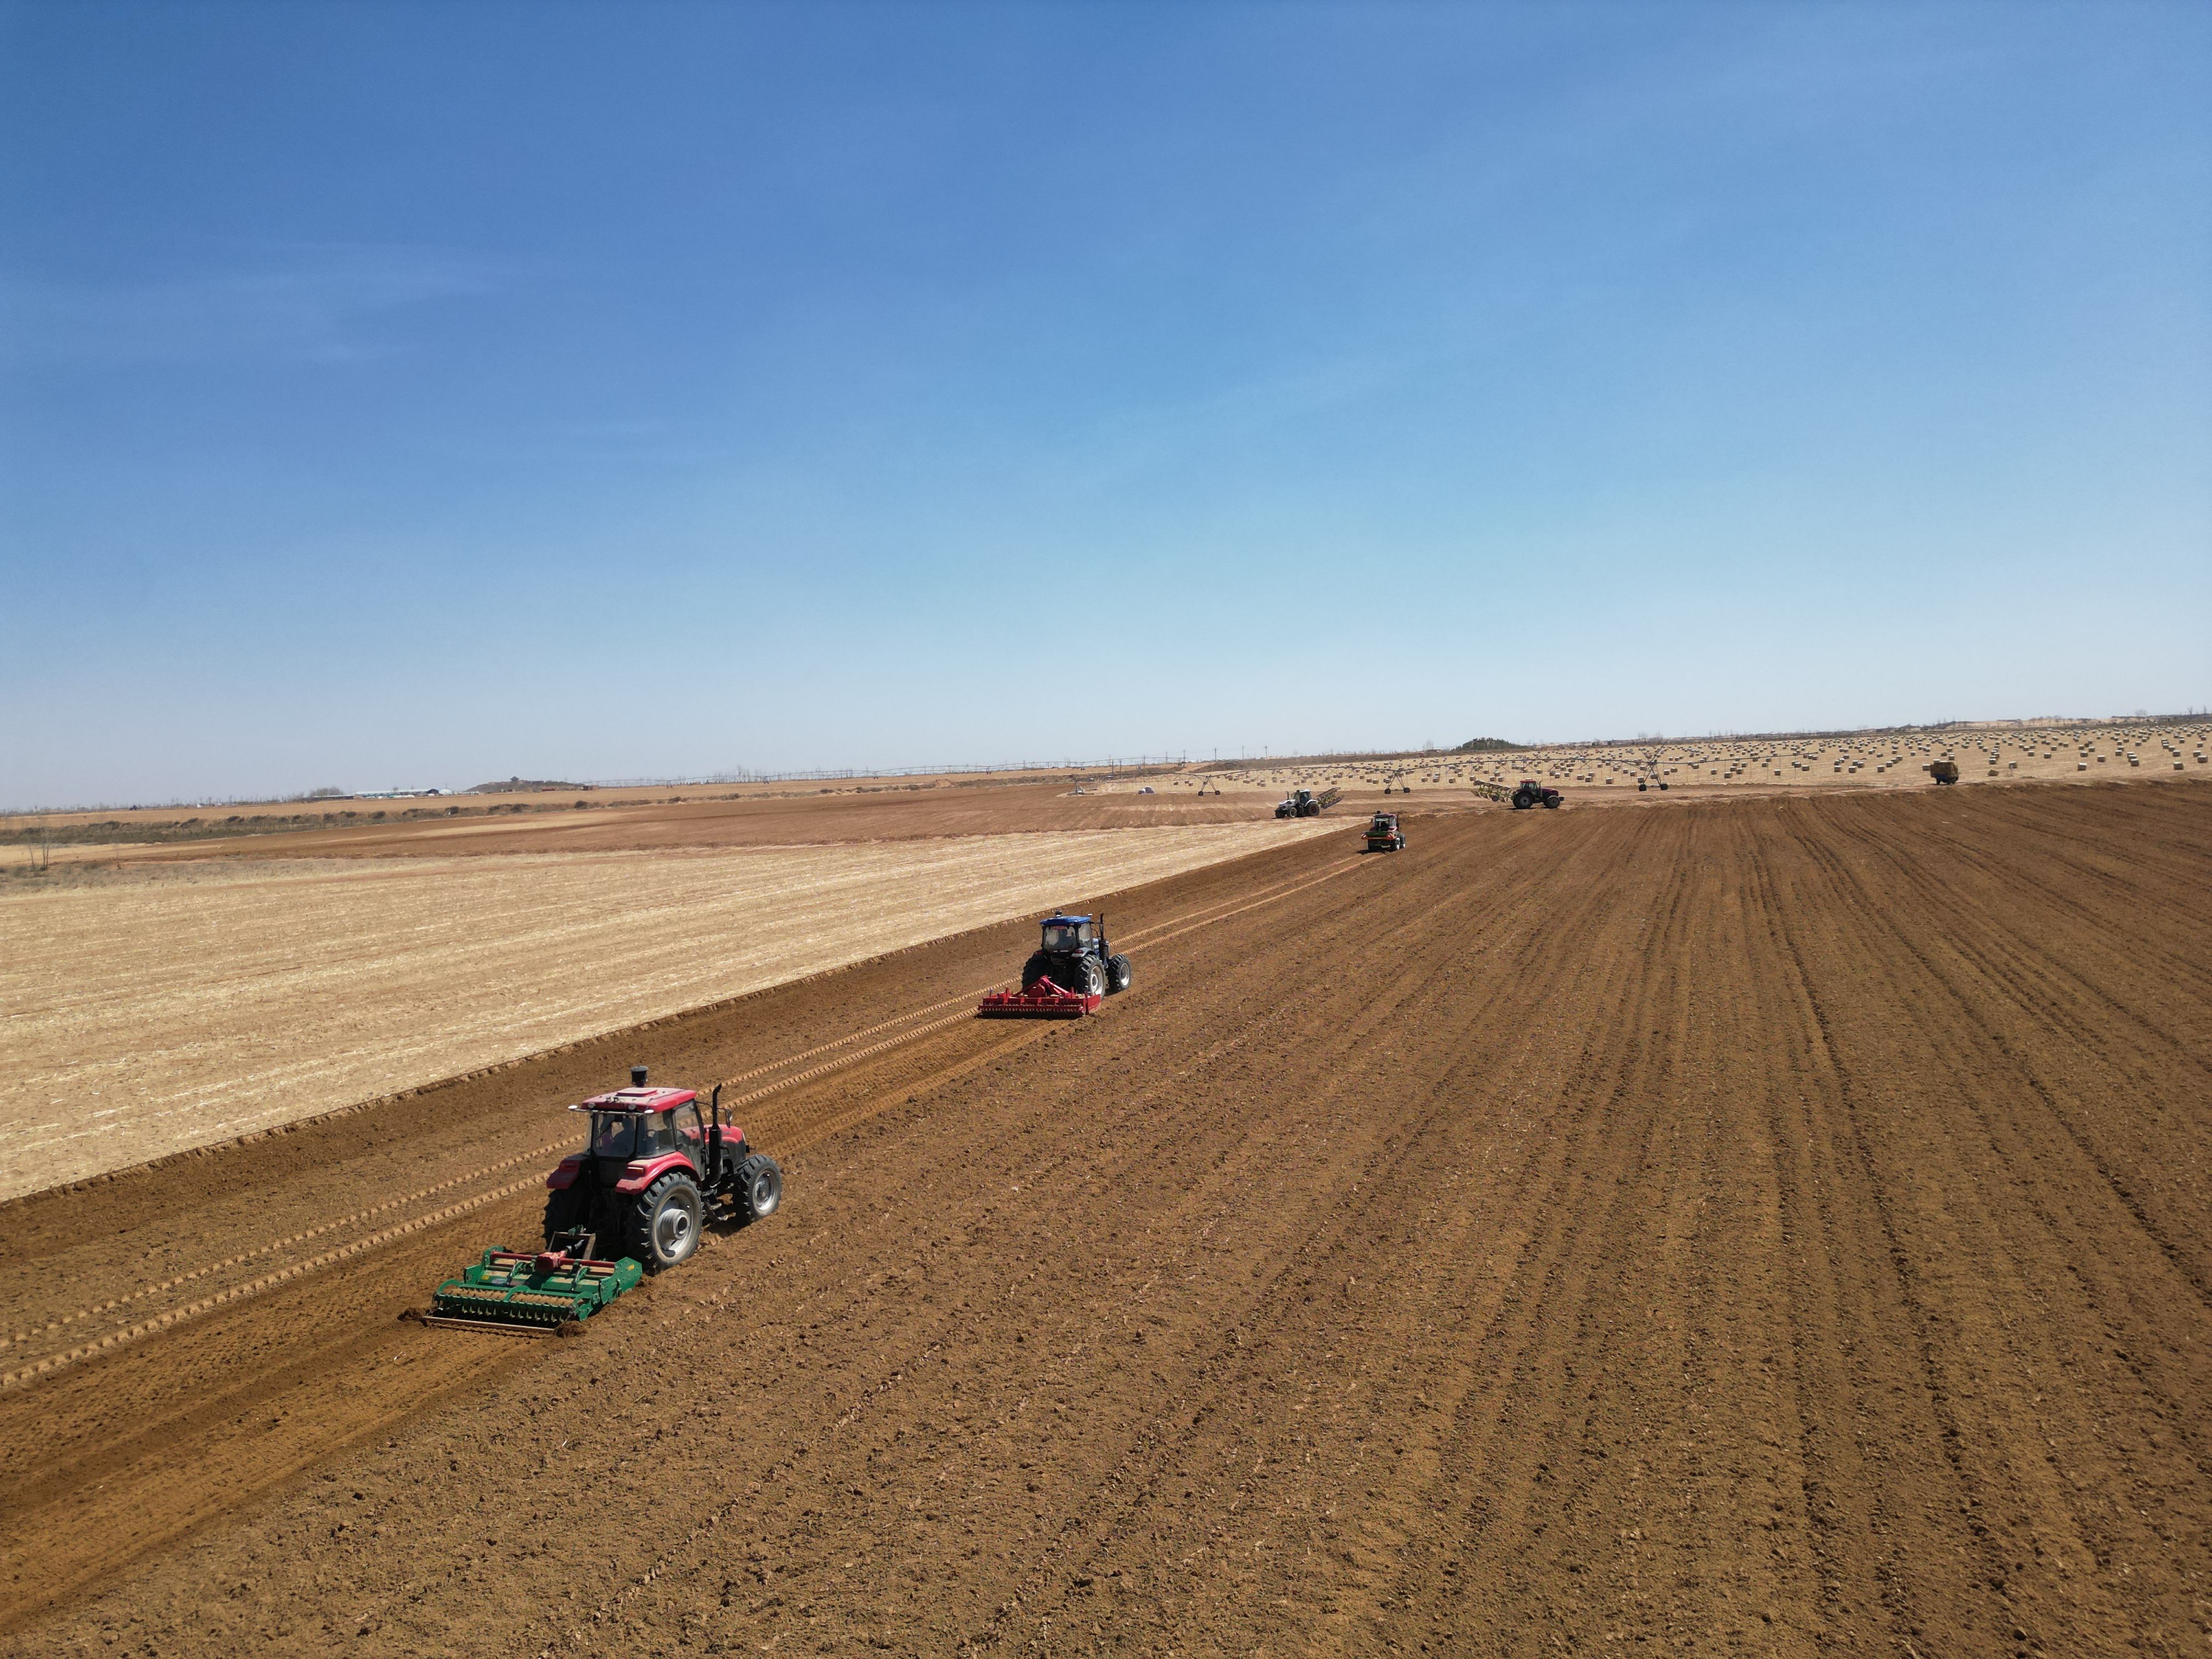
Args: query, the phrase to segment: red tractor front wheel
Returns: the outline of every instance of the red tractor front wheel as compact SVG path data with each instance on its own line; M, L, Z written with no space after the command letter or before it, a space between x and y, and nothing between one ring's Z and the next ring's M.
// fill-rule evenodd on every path
M783 1176L779 1165L772 1159L758 1153L747 1158L738 1170L738 1210L746 1221L765 1219L780 1207Z

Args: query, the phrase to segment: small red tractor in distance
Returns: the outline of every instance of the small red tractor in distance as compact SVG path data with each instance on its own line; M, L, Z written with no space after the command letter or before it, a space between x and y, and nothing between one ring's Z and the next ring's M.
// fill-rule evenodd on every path
M1104 996L1127 991L1133 981L1133 967L1127 955L1112 953L1106 935L1103 914L1096 917L1060 913L1043 919L1040 947L1025 962L1019 992L995 992L983 998L977 1010L979 1017L1076 1018L1097 1009Z
M1562 805L1563 796L1559 791L1544 785L1535 780L1523 779L1510 797L1510 806L1516 811L1529 810L1540 805L1548 809L1557 809Z
M1397 814L1377 811L1365 833L1364 851L1402 851L1407 842Z
M631 1087L592 1097L568 1109L591 1114L586 1149L567 1158L547 1176L542 1253L488 1249L479 1263L437 1287L429 1314L408 1313L425 1323L538 1335L571 1331L650 1273L681 1264L696 1250L703 1224L712 1218L748 1223L773 1214L780 1206L783 1176L775 1161L750 1149L740 1127L721 1122L718 1085L703 1116L696 1091L647 1087L647 1067L633 1066Z

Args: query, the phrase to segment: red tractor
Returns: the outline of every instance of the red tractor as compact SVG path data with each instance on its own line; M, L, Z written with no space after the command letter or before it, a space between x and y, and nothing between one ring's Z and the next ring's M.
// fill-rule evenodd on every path
M575 1258L631 1258L650 1273L681 1264L696 1251L704 1223L713 1218L745 1223L774 1214L780 1203L783 1175L775 1161L750 1149L740 1127L721 1122L718 1085L703 1115L695 1091L646 1087L647 1067L633 1066L630 1087L595 1097L568 1109L590 1113L590 1139L586 1151L567 1157L548 1176L543 1230L548 1250Z
M1536 780L1523 779L1510 798L1512 810L1523 811L1540 806L1548 809L1557 809L1561 805L1563 798L1559 791L1547 786Z

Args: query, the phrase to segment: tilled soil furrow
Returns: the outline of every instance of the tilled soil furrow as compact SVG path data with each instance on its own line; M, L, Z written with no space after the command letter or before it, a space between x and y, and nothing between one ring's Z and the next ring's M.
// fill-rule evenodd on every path
M1595 1549L1575 1522L1617 1501L1605 1490L1621 1443L1622 1393L1607 1385L1631 1338L1620 1323L1638 1304L1613 1294L1648 1264L1650 1194L1638 1181L1651 1166L1674 1050L1656 1038L1681 1012L1672 959L1678 951L1682 870L1670 848L1657 860L1674 887L1653 899L1658 926L1627 918L1626 938L1595 934L1577 944L1588 965L1666 962L1661 975L1599 990L1608 1013L1604 1042L1591 1044L1536 1114L1558 1150L1543 1162L1544 1189L1524 1194L1504 1221L1522 1249L1489 1318L1439 1351L1439 1368L1460 1372L1446 1387L1455 1405L1438 1453L1443 1488L1460 1497L1439 1509L1447 1523L1419 1577L1405 1579L1368 1614L1376 1637L1402 1611L1517 1629L1516 1640L1545 1641L1614 1595L1612 1549ZM1540 1599L1524 1593L1536 1581L1562 1587Z
M2197 1638L2206 1547L2205 1310L2075 1134L2136 1182L2166 1166L2154 1213L2186 1216L2205 1115L2179 1086L2206 1057L2187 1000L2212 832L2187 787L1927 793L1421 821L1406 854L1344 862L1321 842L1172 884L1172 902L1122 906L1117 934L1211 915L1145 958L1138 993L1089 1022L1002 1031L962 1023L860 1056L1023 946L1012 932L924 949L914 970L686 1024L547 1067L546 1106L618 1057L713 1078L826 1045L771 1078L851 1057L747 1109L757 1139L794 1148L787 1211L613 1309L575 1342L498 1346L388 1324L347 1350L348 1309L393 1293L372 1271L335 1269L326 1315L296 1285L45 1387L69 1435L100 1426L100 1395L145 1401L151 1443L102 1473L88 1443L44 1463L27 1417L0 1470L36 1512L5 1534L9 1568L102 1587L40 1616L20 1576L9 1636L26 1653L349 1650L366 1655L746 1651L1529 1653L1606 1650L1905 1655L2173 1650ZM316 1389L336 1437L270 1489L302 1441L270 1423L268 1472L249 1463L250 1414L192 1395L228 1354L280 1353L290 1320L334 1355L287 1385ZM576 1527L645 1516L650 1537L578 1552ZM177 1542L178 1480L230 1480ZM2176 884L2133 964L2112 930ZM423 1394L408 1368L484 1365Z
M1833 1322L1836 1350L1807 1353L1805 1362L1832 1379L1820 1383L1799 1421L1806 1462L1813 1475L1807 1517L1823 1535L1821 1549L1842 1569L1818 1582L1818 1623L1807 1633L1819 1647L1869 1651L1909 1641L1933 1642L1938 1649L1988 1640L1986 1611L1971 1631L1949 1624L1969 1585L1996 1570L1993 1547L1979 1534L1942 1548L1936 1513L1972 1514L1978 1501L1958 1453L1958 1415L1936 1349L1935 1324L1914 1265L1899 1238L1896 1194L1887 1192L1867 1144L1867 1127L1850 1097L1794 911L1803 896L1784 872L1797 861L1795 842L1752 851L1771 1028L1786 1036L1788 1103L1813 1151L1820 1229L1830 1243L1829 1267L1845 1305Z
M1409 1173L1431 1174L1440 1133L1463 1121L1468 1100L1488 1069L1483 1050L1516 1026L1481 1018L1504 1012L1457 1000L1419 1010L1442 1041L1429 1052L1449 1062L1442 1075L1426 1073L1418 1062L1389 1071L1389 1097L1407 1115L1352 1188L1300 1243L1205 1369L1209 1385L1187 1429L1163 1441L1139 1494L1092 1530L1092 1547L1070 1583L1128 1576L1117 1564L1132 1554L1199 1563L1200 1552L1251 1554L1255 1571L1222 1587L1264 1625L1318 1615L1342 1626L1356 1617L1341 1582L1323 1606L1310 1606L1279 1551L1249 1535L1250 1520L1298 1506L1315 1481L1342 1474L1332 1466L1307 1474L1322 1453L1299 1437L1286 1449L1272 1425L1251 1424L1246 1400L1286 1365L1295 1378L1300 1359L1342 1344L1346 1322L1401 1332L1419 1328L1397 1316L1405 1296L1425 1302L1452 1284L1455 1249L1472 1221L1407 1232L1407 1213L1418 1206L1422 1188ZM1176 1462L1222 1470L1212 1491L1229 1534L1246 1534L1243 1545L1200 1540L1187 1519L1161 1513ZM1364 1504L1348 1553L1357 1561L1390 1560L1405 1534L1381 1502ZM1389 1449L1400 1472L1425 1460L1423 1449L1401 1441ZM1379 1574L1353 1601L1389 1601L1388 1580ZM1444 1412L1449 1405L1433 1377L1421 1409ZM1395 1270L1378 1276L1372 1269L1378 1254L1395 1259ZM1317 1097L1340 1096L1343 1082L1316 1084ZM1351 1076L1373 1078L1376 1066L1346 1066ZM1208 1599L1203 1582L1182 1592L1202 1602ZM1173 1623L1158 1621L1157 1636L1172 1640ZM1372 1389L1362 1419L1378 1412ZM1395 1393L1419 1392L1401 1377ZM1176 1401L1179 1411L1194 1404L1188 1393Z
M2000 1203L2014 1230L2025 1220L2011 1169L1977 1167L1985 1144L1968 1111L1946 1113L1923 1125L1885 1111L1878 1092L1860 1079L1881 1078L1885 1067L1846 1060L1863 999L1850 1012L1837 1008L1810 957L1792 938L1793 960L1806 964L1802 983L1821 1036L1826 1085L1839 1094L1915 1336L1924 1392L1939 1425L1939 1451L1982 1530L1982 1559L1993 1583L2008 1583L2008 1604L1990 1608L1974 1639L2002 1642L2023 1624L2043 1626L2038 1639L2085 1651L2111 1624L2100 1587L2054 1599L2038 1583L2043 1559L2086 1559L2088 1553L2053 1474L2046 1441L2026 1431L2033 1418L2014 1340L1999 1306L2025 1306L2040 1299L2007 1271L2012 1243L1990 1217L1988 1203ZM1904 1050L1889 1063L1917 1061L1923 1073L1943 1071L1936 1032L1956 1027L1927 1017L1923 999L1906 996L1881 1025L1885 1039ZM1881 925L1851 891L1825 894L1849 932ZM2024 1537L2039 1540L2034 1566L2016 1559ZM1923 1044L1896 1036L1927 1026ZM1971 1101L1973 1079L1960 1077L1961 1092Z
M2037 964L2063 972L2064 963L2029 950L2008 932L1993 946L1961 930L1945 929L1920 937L1878 903L1863 879L1842 861L1808 848L1858 921L1857 941L1867 951L1909 957L1946 1008L1945 1042L1931 1036L1919 1067L1942 1071L1952 1095L1965 1103L1999 1154L2001 1166L2042 1221L2070 1241L2060 1255L2074 1273L2094 1273L2100 1282L2095 1301L2115 1309L2140 1299L2146 1308L2169 1306L2174 1285L2142 1255L2140 1243L2148 1241L2197 1302L2211 1304L2193 1226L2179 1243L2112 1163L2111 1136L2098 1131L2112 1115L2094 1109L2110 1085L2102 1064L2124 1040L2070 1012L2104 1000L2069 999L2050 989ZM2208 1139L2188 1127L2186 1101L2199 1097L2204 1063L2190 1054L2179 1077L2156 1072L2127 1079L2139 1115L2159 1127L2167 1152ZM2113 1202L2127 1214L2122 1256L2108 1260L2100 1239L2112 1234ZM2038 1032L2071 1037L2057 1066L2031 1052ZM1899 1007L1901 1018L1928 1023L1924 1001ZM2030 1131L2039 1116L2062 1139L2059 1148ZM2185 1200L2197 1199L2194 1186L2181 1189Z
M2145 1018L2006 932L1992 939L1984 931L1956 926L1923 934L1873 901L1864 883L1808 844L1808 851L1870 921L1857 934L1867 947L1907 957L1947 1001L1955 1029L1970 1033L1979 1047L1979 1069L2006 1072L2016 1083L2007 1100L2033 1097L2080 1153L2081 1164L2124 1210L2200 1303L2212 1307L2212 1265L2204 1233L2212 1218L2201 1182L2173 1179L2173 1170L2195 1165L2212 1149L2203 1125L2191 1123L2188 1103L2212 1095L2212 1059L2192 1052L2185 1039L2159 1033L2167 1063L2151 1063L2139 1051ZM2115 1085L2130 1090L2136 1107L2120 1121L2096 1107ZM2079 1178L2060 1177L2070 1194L2082 1189ZM2047 1042L2054 1031L2072 1040L2059 1046ZM2031 1048L2054 1055L2039 1065ZM2177 1167L2174 1152L2190 1152Z
M2136 1448L2133 1458L2160 1491L2161 1505L2203 1536L2203 1506L2171 1495L2207 1481L2202 1433L2187 1405L2211 1392L2212 1319L2151 1247L2155 1242L2120 1205L2094 1203L2101 1190L2069 1128L2000 1034L2003 997L1954 1002L1932 988L1838 1008L1832 1035L1859 1051L1847 1074L1869 1079L1854 1109L1911 1210L1914 1270L1948 1322L1941 1361L1962 1405L1951 1452L2007 1501L1983 1503L1987 1526L2011 1535L1994 1572L2008 1584L2014 1625L2058 1626L2039 1639L2075 1650L2096 1650L2120 1620L2103 1587L2078 1582L2081 1565L2110 1553L2140 1559L2160 1553L2160 1539L2141 1526L2140 1483L2114 1467L2100 1415L2177 1425ZM1845 945L1858 933L1869 951L1881 947L1896 924L1849 878L1833 895ZM1881 1082L1907 1066L1957 1109L1927 1121L1907 1111ZM2079 1397L2071 1380L2113 1354L2128 1356L2127 1374L2102 1380L2094 1402ZM2130 1597L2183 1593L2158 1572L2128 1574Z
M1389 1167L1379 1174L1380 1189L1393 1200L1379 1209L1368 1201L1358 1205L1356 1230L1333 1215L1330 1232L1324 1239L1310 1236L1300 1249L1300 1283L1308 1285L1334 1281L1340 1297L1346 1286L1358 1284L1358 1274L1345 1275L1342 1259L1348 1238L1356 1232L1361 1241L1354 1254L1358 1260L1370 1261L1377 1231L1389 1237L1400 1232L1403 1224L1397 1221L1408 1203L1404 1191L1407 1162L1424 1143L1437 1122L1455 1117L1464 1101L1450 1098L1442 1109L1431 1103L1419 1129L1407 1133L1405 1148L1393 1152ZM1268 1353L1304 1349L1334 1340L1328 1326L1317 1333L1304 1334L1297 1322L1273 1316L1248 1316L1239 1325L1259 1330L1242 1370L1258 1364L1264 1370ZM1240 1453L1249 1433L1240 1424L1242 1413L1233 1408L1202 1410L1194 1414L1193 1429L1171 1437L1172 1455L1204 1463L1233 1460L1229 1453L1200 1449L1203 1425L1215 1422L1227 1423ZM1425 1250L1412 1265L1412 1279L1404 1273L1386 1276L1393 1285L1407 1285L1427 1275L1423 1264L1434 1253ZM1401 1092L1415 1093L1412 1079L1393 1077L1393 1098ZM1379 1291L1361 1291L1363 1322L1376 1316L1368 1303ZM1523 1028L1510 1017L1496 1022L1498 1032L1518 1032ZM1255 1469L1282 1461L1255 1449ZM1479 1071L1470 1066L1460 1086L1472 1084ZM1392 1248L1401 1249L1410 1242L1401 1237L1391 1237ZM1157 1478L1144 1489L1147 1496L1156 1492L1161 1483ZM1310 1303L1314 1296L1310 1290L1301 1292L1301 1299ZM1381 1283L1370 1271L1367 1282L1371 1286ZM1492 1015L1505 1012L1492 1006L1483 1011ZM1193 1552L1207 1547L1193 1540ZM1173 1553L1175 1545L1155 1545ZM1443 1021L1441 1029L1449 1032L1451 1022ZM1189 1556L1194 1562L1204 1559L1194 1553ZM1449 1045L1435 1052L1451 1053ZM1124 1577L1117 1569L1109 1576ZM1097 1579L1097 1573L1079 1575ZM1188 1401L1178 1401L1178 1410Z
M2212 896L2196 884L2202 866L2201 822L2208 792L2199 784L2101 796L2098 805L2124 815L2129 830L2124 840L2083 834L2081 808L2039 791L2008 792L1976 816L1972 837L1948 826L1936 839L1943 853L2003 890L2030 883L2041 906L2096 930L2102 924L2141 916L2149 905L2174 911L2198 927L2212 924ZM2161 963L2202 983L2208 965L2184 950L2167 952ZM1991 848L2002 847L2002 859L1993 856Z
M2200 1017L2212 988L2212 975L2185 959L2190 934L2204 926L2141 903L2081 909L2087 926L2070 935L2066 959L2056 961L2011 925L2024 859L2000 862L1980 848L1960 844L1945 850L1957 862L1968 860L1991 878L1980 894L1930 872L1927 849L1901 843L1853 815L1815 811L1804 816L1823 833L1806 837L1808 852L1817 858L1823 836L1839 831L1852 848L1884 867L1875 884L1887 895L1902 888L1925 902L1891 909L1891 923L1902 938L1914 921L1940 917L1942 937L1964 950L1972 940L1978 947L1974 961L2084 1048L2097 1048L2107 1064L2129 1065L2145 1043L2212 1085L2212 1065L2186 1032L2189 1015Z

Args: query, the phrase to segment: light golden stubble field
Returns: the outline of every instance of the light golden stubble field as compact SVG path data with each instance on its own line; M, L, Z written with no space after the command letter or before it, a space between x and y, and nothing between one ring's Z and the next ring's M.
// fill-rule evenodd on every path
M197 864L169 872L125 871L101 883L0 897L0 1021L11 1062L0 1079L0 1200L290 1121L963 930L1345 827L1326 822L1218 825L730 851Z
M2130 778L2212 775L2212 723L2162 724L2100 721L2079 724L2029 722L1904 732L1867 732L1790 738L1726 738L1593 745L1548 745L1503 753L1452 754L1287 763L1257 763L1204 778L1205 787L1279 795L1294 787L1337 786L1363 803L1375 791L1411 789L1425 806L1480 784L1507 785L1528 776L1565 789L1571 801L1632 799L1640 779L1692 797L1839 789L1917 789L1932 787L1929 763L1952 760L1965 784L2036 781L2108 782ZM1200 779L1174 779L1158 785L1172 797L1198 787ZM1137 781L1100 786L1123 792L1142 787Z

